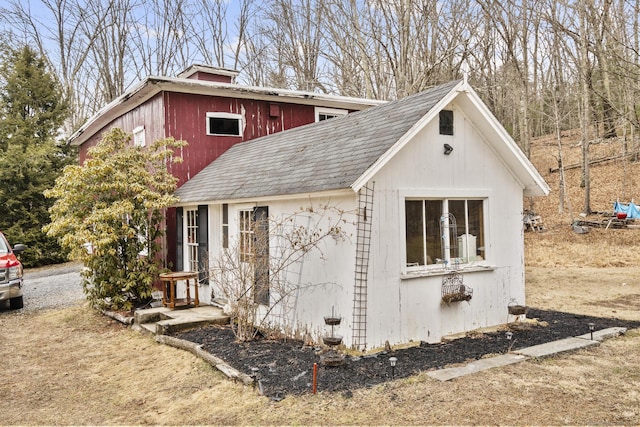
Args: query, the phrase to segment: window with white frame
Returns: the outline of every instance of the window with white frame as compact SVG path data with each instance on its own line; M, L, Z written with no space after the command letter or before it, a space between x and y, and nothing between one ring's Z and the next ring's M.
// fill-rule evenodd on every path
M137 126L133 131L133 138L134 146L144 147L146 145L145 134L145 127L143 126Z
M208 112L206 115L206 129L207 135L226 136L242 136L244 128L242 115L238 114L219 112Z
M348 114L348 110L320 107L315 107L315 121L317 122L322 121L341 116Z
M222 204L222 246L225 250L229 248L229 231L228 208L228 204Z
M198 209L189 209L185 211L186 217L186 235L187 261L188 271L196 272L199 271L198 252Z
M480 261L485 258L484 203L484 199L405 199L405 223L406 267L413 268L434 265L447 266L453 262L466 263ZM456 228L452 227L453 220L448 218L455 219Z
M254 254L253 247L254 232L253 221L253 209L248 210L243 210L239 211L239 250L240 260L243 262L251 262Z

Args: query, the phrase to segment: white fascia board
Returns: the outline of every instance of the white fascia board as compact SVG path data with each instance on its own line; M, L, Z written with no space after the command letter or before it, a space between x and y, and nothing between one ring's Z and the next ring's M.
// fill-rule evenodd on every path
M303 200L322 198L340 197L351 196L355 196L354 191L350 188L339 190L333 190L321 191L310 193L302 193L286 195L280 195L253 197L234 199L204 200L194 201L196 200L185 201L187 202L179 201L171 206L176 207L192 206L200 204L216 205L223 204L255 203L280 201Z
M160 91L157 85L152 85L151 78L147 78L139 83L133 88L103 107L95 114L90 118L77 130L68 138L68 144L77 146L82 144L109 123L118 117L130 111L148 100Z
M341 109L360 110L387 103L387 101L348 97L282 89L248 86L233 84L181 78L157 77L151 76L146 78L131 89L102 108L67 139L70 145L80 145L113 120L142 104L159 92L163 91L235 98L260 100L308 105L314 105Z
M157 77L154 78L163 90L175 92L231 97L233 98L263 100L277 102L287 102L305 105L314 105L345 109L359 110L387 103L387 101L375 100L317 93L274 88L249 86L200 80Z
M436 104L420 119L388 150L375 161L350 187L357 193L379 171L419 132L432 120L439 115L439 112L456 98L464 83L460 82L445 96Z

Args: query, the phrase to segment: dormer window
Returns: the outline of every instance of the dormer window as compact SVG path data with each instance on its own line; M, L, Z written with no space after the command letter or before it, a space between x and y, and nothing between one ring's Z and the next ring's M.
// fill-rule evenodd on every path
M452 110L441 110L439 114L439 133L442 135L454 135L454 118Z
M207 112L206 117L207 135L222 136L242 136L244 127L242 115L229 113L215 112Z
M349 112L346 110L329 108L315 107L315 121L317 122L322 121L341 116L345 115Z

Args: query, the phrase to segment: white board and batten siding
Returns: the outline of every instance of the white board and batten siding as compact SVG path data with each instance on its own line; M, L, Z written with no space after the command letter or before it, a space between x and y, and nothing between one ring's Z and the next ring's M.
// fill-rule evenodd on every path
M249 144L236 145L178 191L186 202L209 205L209 248L211 258L222 251L221 228L221 203L228 203L229 239L238 239L239 210L268 205L269 218L277 220L298 212L297 225L313 226L319 221L328 222L322 209L305 212L309 206L333 205L345 212L344 241L328 239L321 244L321 252L312 251L299 263L288 267L287 278L297 289L271 310L266 323L296 337L308 336L318 343L331 331L324 323L324 316L342 316L342 323L333 330L348 348L357 343L359 348L372 349L414 341L439 342L443 336L506 323L515 319L507 313L510 303L525 304L524 269L523 196L548 194L548 185L466 82L452 82L422 93L342 118L258 139ZM407 266L405 202L407 200L482 200L483 255L461 266L463 283L474 290L470 301L442 303L442 284L445 270L438 265ZM374 188L372 208L367 214L371 222L366 307L366 333L353 325L354 287L356 272L358 190L366 185L368 189ZM453 135L441 135L438 112L442 109L453 111ZM273 163L265 170L255 167L255 158L270 158ZM270 257L278 255L277 241L270 241ZM290 169L290 156L299 154L297 168ZM444 154L444 143L454 148L449 155ZM479 244L477 236L468 236L464 239ZM273 291L271 303L279 301L279 296ZM238 175L238 165L244 166L244 175ZM201 293L202 301L208 301L206 291ZM355 329L358 342L352 342ZM439 215L434 209L430 216Z
M324 204L343 211L343 229L344 239L325 238L316 249L311 250L299 263L287 266L285 279L298 288L283 299L272 288L271 301L280 301L270 312L265 324L279 329L298 338L310 337L320 344L322 336L328 335L331 329L324 324L324 317L334 315L342 317L341 325L334 327L334 334L350 338L355 254L355 230L356 210L355 197L347 192L343 194L319 198L309 195L290 200L286 199L264 200L249 204L228 204L230 246L234 246L234 241L238 236L240 211L259 206L268 206L271 223L278 223L295 213L295 222L290 226L317 227L325 230L337 217L336 211L321 209ZM210 217L209 242L211 253L210 265L213 265L213 256L222 250L221 227L222 222L221 205L209 205ZM271 265L278 265L278 242L275 235L280 234L271 229L270 248ZM212 289L204 294L221 294L212 285ZM308 207L313 207L313 213L307 212Z
M375 175L374 222L370 267L367 343L369 347L379 347L387 341L397 343L414 341L439 342L443 336L504 323L508 320L508 304L512 298L524 305L523 239L522 232L522 188L482 136L473 125L455 105L449 105L455 115L454 136L440 135L437 120L432 121L424 128ZM443 303L441 297L442 275L408 274L406 265L404 200L408 197L421 198L482 198L484 202L485 259L483 264L492 267L482 271L466 272L462 269L464 284L473 288L473 298L468 302ZM443 146L446 142L455 149L449 156L443 154Z

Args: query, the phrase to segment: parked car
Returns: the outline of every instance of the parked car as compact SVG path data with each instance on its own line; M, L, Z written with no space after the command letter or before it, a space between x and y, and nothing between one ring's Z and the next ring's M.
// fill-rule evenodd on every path
M22 265L16 256L18 254L25 250L26 246L22 244L16 244L12 249L4 235L0 231L0 304L8 299L11 309L19 309L23 307L23 269Z

